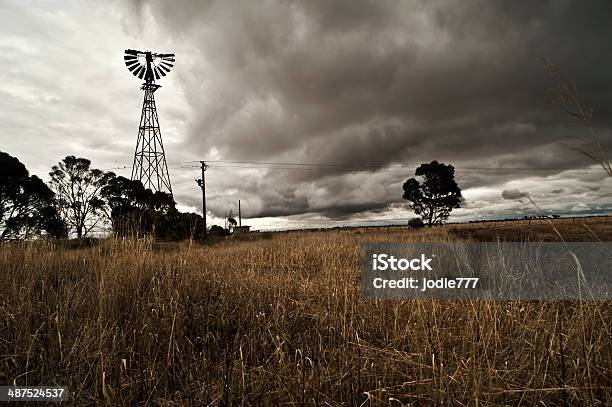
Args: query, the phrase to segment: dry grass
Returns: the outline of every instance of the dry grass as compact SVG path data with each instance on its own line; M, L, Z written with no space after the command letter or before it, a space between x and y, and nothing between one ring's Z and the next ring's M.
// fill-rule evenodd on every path
M367 241L434 241L457 238L457 233L441 228L416 232L395 230L385 233L350 231L277 234L270 238L247 241L227 240L208 247L186 243L161 251L152 242L109 240L93 248L70 250L39 243L0 246L0 267L4 274L0 290L0 385L68 385L73 404L152 405L322 404L427 405L609 405L612 401L612 343L610 322L612 303L452 301L362 301L358 292L362 244Z

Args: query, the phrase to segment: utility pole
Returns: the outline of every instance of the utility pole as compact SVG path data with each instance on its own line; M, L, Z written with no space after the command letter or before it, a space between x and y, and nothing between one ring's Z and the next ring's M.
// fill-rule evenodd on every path
M238 204L239 218L239 227L243 226L241 224L241 209L240 200L238 200Z
M202 178L195 180L198 185L202 190L202 207L204 227L203 233L203 237L205 238L207 237L207 233L206 210L206 204L205 181L205 172L208 166L204 161L200 161L201 165L201 174Z

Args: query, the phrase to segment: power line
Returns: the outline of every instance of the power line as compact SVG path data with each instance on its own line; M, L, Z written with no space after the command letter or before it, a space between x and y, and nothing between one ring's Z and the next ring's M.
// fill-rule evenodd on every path
M531 170L526 169L518 171L511 169L487 169L483 168L479 169L474 169L454 168L458 174L472 174L495 175L521 175L546 175L561 171L572 174L579 175L587 173L598 174L606 174L604 171L587 169L583 171L579 170L541 170L537 169ZM367 171L358 167L353 167L352 170L347 168L313 168L278 166L255 166L233 165L210 165L210 168L214 168L218 169L223 168L250 169L288 170L309 171L347 172L362 171ZM374 171L376 173L388 173L411 174L418 167L400 167L405 169L389 170L382 169Z
M231 164L250 164L264 166L270 165L287 166L325 167L352 168L384 168L390 164L373 164L367 165L343 164L321 163L302 163L280 162L268 162L246 161L213 160L212 160L204 160L208 163ZM456 170L472 170L483 171L490 170L495 171L499 170L504 171L562 171L575 170L575 168L544 167L540 168L520 167L455 167ZM400 168L413 169L419 168L416 166L404 166ZM189 162L176 163L178 164L195 163L200 161L191 161ZM595 170L600 171L604 172L604 170Z
M121 166L119 167L115 167L105 168L99 169L102 171L118 170L121 169L131 169L131 166Z
M247 161L211 160L206 163L213 163L210 168L262 169L279 170L318 171L344 172L351 171L364 171L376 169L376 172L389 173L405 173L416 170L418 166L411 166L395 167L398 169L384 169L388 165L360 165L340 164L322 163L318 164L314 163L265 162ZM455 167L456 173L473 174L481 174L502 175L507 174L544 175L557 172L564 172L574 174L607 174L603 169L587 169L581 170L573 168L560 168L546 167L538 168L516 167ZM183 162L171 163L167 164L173 169L181 169L200 168L199 161L185 161ZM102 170L110 170L129 169L129 166L118 166L120 167L107 168Z
M182 162L172 162L166 163L169 165L178 165L187 164L198 163L201 161L186 161Z

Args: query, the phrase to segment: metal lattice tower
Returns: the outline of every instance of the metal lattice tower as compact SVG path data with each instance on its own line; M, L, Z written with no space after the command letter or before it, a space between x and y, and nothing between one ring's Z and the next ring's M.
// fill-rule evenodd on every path
M165 155L154 96L154 92L162 86L155 84L155 80L167 74L175 61L174 54L157 54L147 51L126 50L124 57L128 69L137 77L145 80L141 88L144 92L144 96L139 129L133 163L131 179L141 181L144 187L156 191L169 192L172 196L172 190Z

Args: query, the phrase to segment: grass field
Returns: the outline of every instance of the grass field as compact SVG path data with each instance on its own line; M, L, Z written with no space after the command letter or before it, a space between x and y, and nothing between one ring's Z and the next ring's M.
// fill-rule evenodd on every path
M68 385L72 404L147 405L277 405L281 404L374 405L612 405L612 302L478 301L365 301L360 299L359 284L362 244L372 241L397 242L456 240L559 240L559 236L547 221L482 227L478 225L452 226L414 231L399 228L245 235L203 245L195 243L159 244L146 240L107 239L90 248L68 249L41 242L0 245L0 268L3 274L0 289L0 385ZM559 232L569 240L612 240L612 223L598 220L553 223Z

